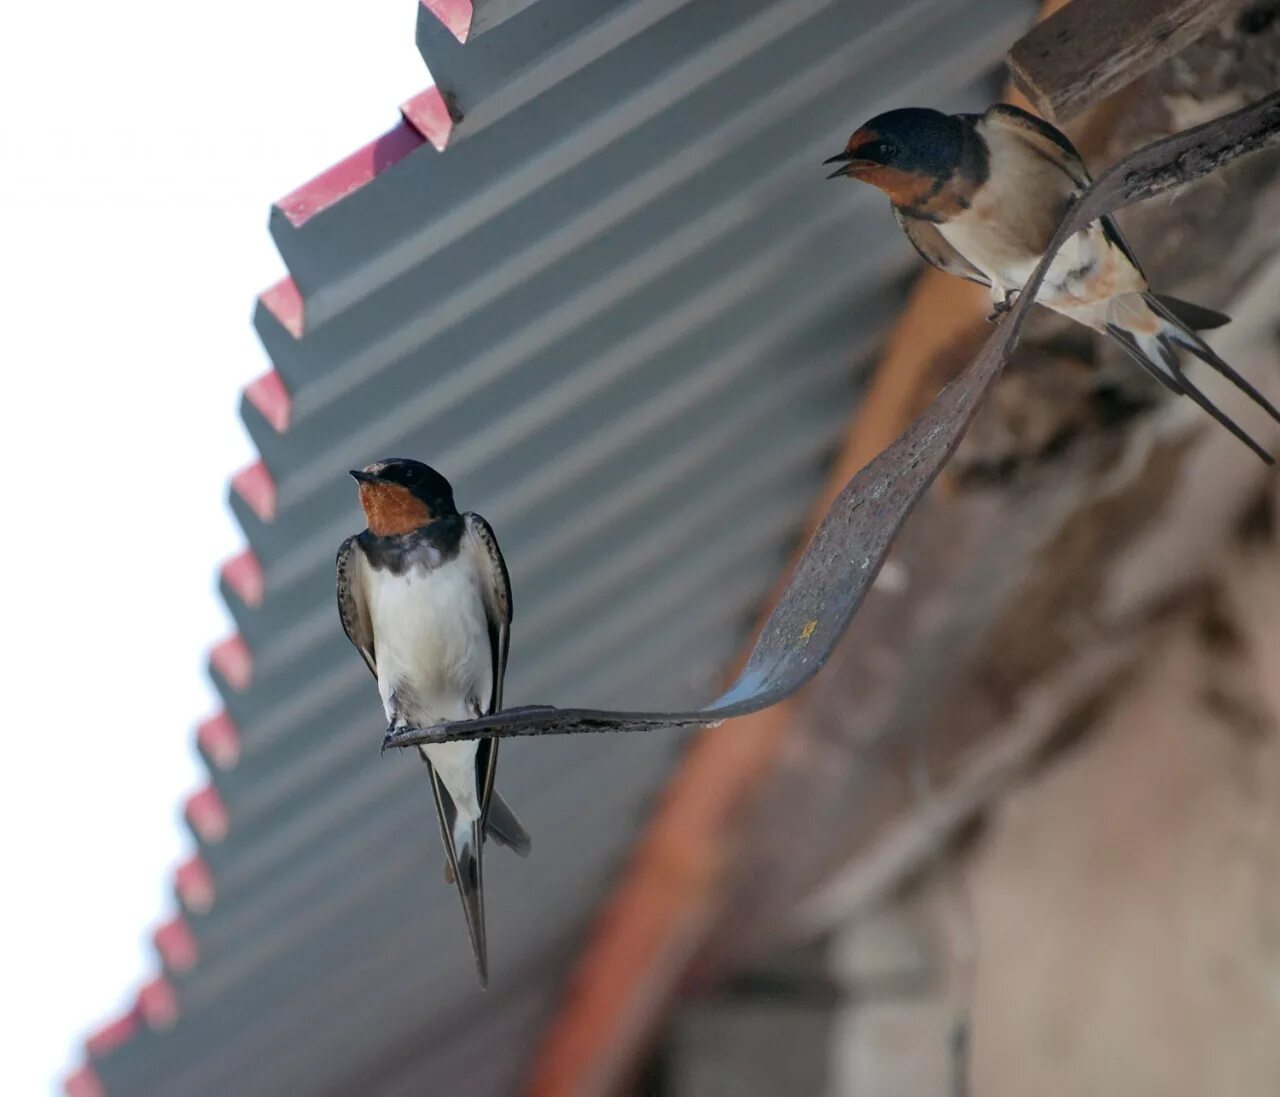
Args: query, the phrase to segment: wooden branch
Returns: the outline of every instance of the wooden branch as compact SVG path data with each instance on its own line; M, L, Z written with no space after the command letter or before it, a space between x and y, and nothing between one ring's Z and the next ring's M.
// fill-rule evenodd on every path
M643 731L669 727L706 727L769 707L792 695L824 665L874 581L900 527L959 443L982 398L1007 361L1052 258L1068 237L1104 214L1190 182L1242 155L1280 142L1280 95L1279 91L1242 110L1146 146L1109 168L1074 204L1015 304L970 364L901 437L848 483L811 539L783 595L765 623L741 674L724 694L705 709L676 712L637 712L539 707L507 710L474 720L398 731L384 745L400 747L462 739L594 731Z
M1074 0L1032 29L1011 48L1007 60L1014 81L1043 116L1061 124L1129 84L1248 5L1246 0Z

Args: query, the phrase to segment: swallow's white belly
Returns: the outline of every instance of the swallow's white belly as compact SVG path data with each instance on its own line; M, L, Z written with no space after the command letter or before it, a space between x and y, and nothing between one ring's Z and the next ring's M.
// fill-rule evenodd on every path
M490 698L492 671L487 625L478 581L467 557L462 556L433 569L412 568L404 576L374 571L369 578L368 602L373 628L380 693L388 721L407 726L424 726L451 720L466 719L483 712ZM473 741L426 746L425 752L450 793L461 816L469 820L480 817L475 767L477 744Z
M1043 253L1029 247L1023 242L1032 230L1029 217L1017 218L1018 203L1012 205L1013 216L1006 218L1001 211L977 205L946 223L938 226L940 232L959 252L992 281L994 287L1004 291L1020 289L1035 270ZM1043 301L1052 296L1057 287L1070 281L1071 272L1087 265L1098 257L1099 245L1106 246L1099 232L1097 241L1092 230L1069 237L1055 257L1038 298ZM1044 226L1034 226L1037 235Z
M1100 225L1095 223L1064 242L1049 268L1037 296L1040 303L1093 326L1093 313L1105 317L1107 301L1120 296L1145 290L1146 282L1124 254L1105 237ZM981 223L966 219L971 211L938 228L946 239L993 282L993 295L999 299L1005 292L1022 289L1042 257L1013 245L1003 231L987 232Z

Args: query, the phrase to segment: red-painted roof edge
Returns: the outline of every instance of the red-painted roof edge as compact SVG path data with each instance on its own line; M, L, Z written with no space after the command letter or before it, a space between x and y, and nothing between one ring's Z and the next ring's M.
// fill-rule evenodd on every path
M230 489L240 496L258 518L265 523L273 522L276 511L277 493L274 479L263 460L259 459L233 475Z
M153 931L153 943L166 969L179 973L190 971L197 965L199 957L198 945L194 935L182 915L177 915L158 927Z
M246 548L239 553L225 561L220 568L220 577L245 605L256 608L262 604L265 582L262 567L252 549Z
M252 683L253 665L252 653L243 637L237 632L218 643L210 650L209 661L214 670L237 692L244 692Z
M138 990L133 1006L117 1019L102 1026L86 1038L85 1045L86 1054L90 1059L103 1057L132 1040L143 1023L155 1030L169 1029L178 1019L177 997L172 984L161 974L151 979ZM101 1097L104 1091L100 1080L89 1066L85 1065L68 1076L64 1083L64 1090L68 1097Z
M128 1042L136 1033L139 1023L137 1012L131 1009L122 1015L101 1025L85 1038L85 1051L90 1058L99 1058Z
M334 205L404 158L423 144L424 134L402 118L398 124L380 137L370 142L276 202L275 206L295 228L300 228L311 218Z
M277 433L283 434L288 431L291 419L291 398L278 371L271 369L245 386L243 393L246 400L256 408ZM264 299L264 305L270 307Z
M216 890L215 883L206 863L198 853L178 866L174 874L174 889L184 908L193 913L204 913L211 909L216 898Z
M66 1077L63 1082L63 1092L66 1097L105 1097L105 1091L96 1073L87 1065L82 1065Z
M421 0L422 6L432 13L455 37L461 43L465 44L469 36L474 13L473 3L469 0Z
M162 1030L170 1028L177 1022L179 1015L177 996L172 986L164 976L158 976L140 988L137 998L137 1010L148 1026L154 1030Z
M301 339L305 325L305 305L301 292L292 276L286 276L259 295L260 304L296 339Z
M240 755L240 746L239 733L227 711L223 709L199 725L196 733L197 743L214 766L221 770L232 770L238 763Z
M433 85L403 103L400 108L404 120L432 144L437 151L444 151L455 124L453 114L444 95Z
M216 788L211 785L206 785L189 796L184 806L184 815L193 830L206 844L218 844L226 838L229 824L226 809Z

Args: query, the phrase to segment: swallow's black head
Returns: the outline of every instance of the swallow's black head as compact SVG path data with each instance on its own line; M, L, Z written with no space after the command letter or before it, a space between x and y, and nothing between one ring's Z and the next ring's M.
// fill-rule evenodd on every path
M452 487L445 477L426 464L412 459L391 458L382 460L349 473L360 485L360 500L372 532L381 535L407 532L438 518L457 514Z
M961 162L965 147L965 123L961 118L930 109L904 108L883 113L871 119L852 134L844 151L828 159L824 164L841 164L828 178L851 177L872 183L893 195L894 189L902 189L906 179L944 179L950 176Z

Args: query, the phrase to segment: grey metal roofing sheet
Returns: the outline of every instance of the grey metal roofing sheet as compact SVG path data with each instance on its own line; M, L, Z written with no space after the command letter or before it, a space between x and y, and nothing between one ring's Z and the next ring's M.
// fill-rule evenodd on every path
M494 850L488 869L492 989L478 990L454 891L444 885L427 785L416 760L376 756L381 727L375 690L336 622L332 568L337 543L362 523L344 470L392 452L424 457L453 479L460 505L483 512L497 529L512 575L516 604L508 701L680 706L711 695L790 548L855 401L864 364L896 311L915 260L872 191L823 182L820 162L857 121L892 103L925 102L964 110L991 98L1000 56L1032 17L1031 0L744 0L733 5L702 0L544 0L484 6L489 29L461 44L422 10L418 46L460 116L442 153L427 144L381 165L362 186L305 219L274 210L270 226L305 307L299 336L268 297L254 320L288 394L287 430L248 400L243 413L275 487L271 516L243 489L230 497L262 575L260 597L224 576L223 591L252 659L243 682L220 660L210 669L239 738L236 764L211 772L227 833L194 831L217 894L210 908L185 911L200 959L190 970L167 972L180 1014L170 1031L142 1031L92 1061L109 1094L403 1093L441 1090L479 1095L511 1092L586 925L618 869L681 745L676 735L515 742L503 747L500 785L535 837L527 862Z

